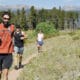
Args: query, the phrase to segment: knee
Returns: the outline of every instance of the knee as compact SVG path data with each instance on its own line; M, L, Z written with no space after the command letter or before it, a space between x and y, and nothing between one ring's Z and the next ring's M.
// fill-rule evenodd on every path
M8 76L8 69L4 69L2 72L4 76Z
M3 71L0 71L0 75L2 72Z

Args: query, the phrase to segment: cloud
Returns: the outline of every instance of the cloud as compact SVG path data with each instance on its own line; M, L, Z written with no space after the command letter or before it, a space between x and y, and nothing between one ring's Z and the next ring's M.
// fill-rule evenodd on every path
M77 0L64 0L62 1L69 2L73 2Z
M74 2L78 0L63 0L64 4L67 5L72 5L76 3Z
M68 1L75 1L73 0L65 0Z
M68 2L73 2L77 0L64 0Z

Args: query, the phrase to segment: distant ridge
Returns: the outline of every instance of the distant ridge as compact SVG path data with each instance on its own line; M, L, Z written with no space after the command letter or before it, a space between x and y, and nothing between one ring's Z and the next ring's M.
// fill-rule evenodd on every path
M80 6L64 6L62 9L66 11L80 11Z
M11 9L12 11L16 11L18 9L22 10L20 9L25 8L25 10L30 9L30 7L26 5L12 5L8 6L8 5L3 6L5 5L0 5L0 11Z
M0 11L11 9L11 11L17 11L15 10L19 9L22 10L20 9L25 8L25 10L30 10L30 8L31 6L20 4L18 5L0 5ZM74 6L66 5L68 6L64 6L63 5L62 10L69 11L80 11L80 6ZM34 7L38 10L42 9L40 8ZM47 8L47 10L48 10L48 9Z

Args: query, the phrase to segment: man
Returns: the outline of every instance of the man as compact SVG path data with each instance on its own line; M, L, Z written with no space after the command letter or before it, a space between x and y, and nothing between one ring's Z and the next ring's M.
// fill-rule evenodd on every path
M2 15L2 23L0 25L0 78L3 80L8 80L8 72L12 64L13 59L12 55L13 49L13 44L12 40L14 31L14 25L9 23L9 21L11 18L9 13L8 12L4 12Z
M42 47L43 43L44 35L42 31L43 30L39 30L39 32L37 36L37 44L38 52L41 52L42 51Z
M22 56L24 49L24 39L26 38L24 33L21 29L19 25L18 24L14 33L14 50L16 54L17 52L17 66L16 64L15 69L18 69L22 67Z

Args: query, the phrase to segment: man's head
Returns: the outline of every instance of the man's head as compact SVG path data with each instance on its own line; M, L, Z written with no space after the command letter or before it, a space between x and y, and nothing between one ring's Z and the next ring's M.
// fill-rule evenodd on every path
M4 26L7 27L9 26L9 22L10 18L11 18L9 13L8 12L4 12L2 15L2 18Z

